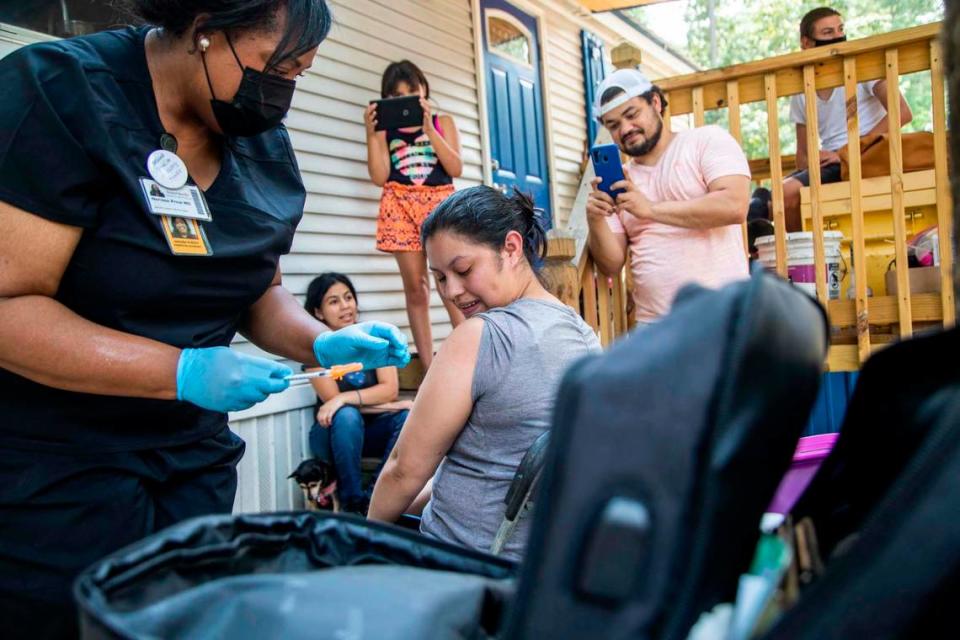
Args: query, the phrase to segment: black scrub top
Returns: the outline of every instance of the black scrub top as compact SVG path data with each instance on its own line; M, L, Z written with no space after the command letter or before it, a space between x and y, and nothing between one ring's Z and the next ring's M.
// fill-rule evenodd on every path
M201 222L212 250L212 256L173 256L163 233L160 218L149 212L138 180L147 175L146 157L160 146L162 130L143 47L148 28L134 28L24 47L0 61L0 200L46 219L83 228L82 237L64 274L55 299L82 317L107 327L181 347L229 346L248 308L265 292L276 272L280 255L288 252L304 206L305 192L286 129L282 126L255 137L225 139L221 172L205 194L213 221ZM226 426L226 415L176 401L116 397L70 392L47 387L0 368L0 446L44 450L127 451L188 444L216 434Z

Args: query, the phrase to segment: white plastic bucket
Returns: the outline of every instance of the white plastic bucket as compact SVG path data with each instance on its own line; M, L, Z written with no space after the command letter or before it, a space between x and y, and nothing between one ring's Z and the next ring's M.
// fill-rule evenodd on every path
M816 290L813 241L812 232L795 232L786 234L787 256L787 275L789 280L815 298ZM844 235L838 231L825 231L823 235L826 266L824 277L829 299L839 299L840 295L842 275L840 267L841 259L840 245ZM769 271L776 271L776 247L774 234L757 238L755 244L761 264Z

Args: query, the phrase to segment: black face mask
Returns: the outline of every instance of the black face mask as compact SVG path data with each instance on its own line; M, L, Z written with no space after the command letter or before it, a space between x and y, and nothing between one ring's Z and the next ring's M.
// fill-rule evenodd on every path
M227 42L238 64L243 70L243 76L239 87L231 102L216 99L207 69L204 52L200 52L205 72L212 96L211 105L218 124L225 135L245 137L258 135L279 125L289 110L296 85L295 81L259 71L242 65L228 37Z
M846 35L835 38L826 40L821 40L810 38L813 42L815 47L827 46L840 43L848 41Z

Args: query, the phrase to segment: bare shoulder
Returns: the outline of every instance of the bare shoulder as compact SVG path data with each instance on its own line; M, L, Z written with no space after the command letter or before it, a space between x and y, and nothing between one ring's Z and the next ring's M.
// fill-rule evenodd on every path
M484 321L479 318L471 318L461 324L446 338L438 351L428 374L435 369L442 370L448 367L458 370L466 365L475 364L484 325Z
M417 397L416 404L439 402L444 403L459 401L470 403L470 392L473 382L473 373L476 365L484 323L481 318L471 318L459 325L444 341L426 375Z
M466 320L457 327L446 339L441 348L440 353L446 351L460 353L468 353L472 350L475 355L480 342L485 322L481 317L475 317Z
M456 126L455 122L452 116L445 114L437 116L439 121L444 130L455 130Z

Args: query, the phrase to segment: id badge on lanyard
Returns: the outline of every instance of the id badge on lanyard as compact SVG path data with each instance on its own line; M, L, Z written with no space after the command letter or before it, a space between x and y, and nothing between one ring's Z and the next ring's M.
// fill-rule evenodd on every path
M188 173L185 164L176 154L164 148L151 152L146 165L151 178L143 177L139 180L148 210L151 214L159 216L162 230L171 252L175 255L208 256L213 254L201 222L210 222L212 217L202 191L195 185L187 184Z

